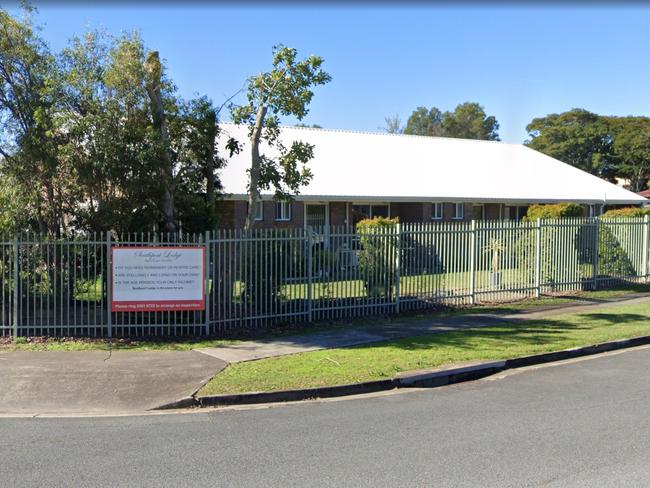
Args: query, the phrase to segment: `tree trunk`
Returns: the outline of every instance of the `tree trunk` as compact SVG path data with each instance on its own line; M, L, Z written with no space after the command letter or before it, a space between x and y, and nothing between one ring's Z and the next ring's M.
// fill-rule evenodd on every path
M255 124L251 136L251 157L250 180L248 198L248 205L247 216L245 226L246 229L251 229L255 221L255 205L259 198L259 181L261 161L259 150L259 145L263 128L264 120L267 110L267 106L261 105L258 109Z
M208 149L205 171L206 175L206 198L208 206L211 212L214 212L215 194L215 179L214 175L215 165L215 141L217 134L217 119L215 110L209 112L210 131L207 140L210 145Z
M173 167L170 146L170 140L161 91L161 83L162 69L157 50L149 53L143 67L147 75L146 89L149 96L152 114L153 125L158 134L160 141L160 167L159 172L163 188L160 209L162 216L164 231L174 233L176 229L174 194Z

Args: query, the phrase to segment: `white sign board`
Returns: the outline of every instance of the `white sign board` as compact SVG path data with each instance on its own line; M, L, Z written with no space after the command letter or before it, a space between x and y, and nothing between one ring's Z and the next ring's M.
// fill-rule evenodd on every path
M115 312L185 310L205 310L205 288L204 247L116 247L111 247L111 310Z

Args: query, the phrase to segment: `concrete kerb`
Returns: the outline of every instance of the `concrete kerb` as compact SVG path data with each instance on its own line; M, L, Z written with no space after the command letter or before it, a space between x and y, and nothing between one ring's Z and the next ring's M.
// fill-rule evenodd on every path
M416 387L431 388L476 380L508 370L546 363L560 361L622 349L650 344L650 335L615 341L565 350L498 361L484 362L461 367L446 369L435 369L402 373L390 379L335 386L266 392L256 392L196 397L196 394L156 408L153 410L196 407L207 407L296 401L312 399L355 395L389 390L397 388L411 388Z

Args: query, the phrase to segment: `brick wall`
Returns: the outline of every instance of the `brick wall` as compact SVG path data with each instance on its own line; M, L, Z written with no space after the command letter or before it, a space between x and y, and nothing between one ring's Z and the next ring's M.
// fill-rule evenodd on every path
M424 206L431 206L425 203L413 202L398 202L390 204L390 213L391 217L399 217L400 221L405 223L410 222L421 222L426 221ZM429 210L429 220L430 218L430 208Z
M223 228L230 229L235 228L235 206L236 202L231 200L220 200L215 203L215 211L218 227Z

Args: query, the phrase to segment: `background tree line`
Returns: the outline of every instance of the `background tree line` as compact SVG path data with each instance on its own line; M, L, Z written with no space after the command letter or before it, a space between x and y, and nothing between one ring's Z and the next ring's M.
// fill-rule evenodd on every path
M533 119L526 129L530 138L524 143L532 148L601 178L614 182L619 178L628 180L630 190L637 192L647 188L650 175L650 118L639 116L616 117L599 115L583 109L573 109L566 112ZM437 108L418 107L410 115L404 127L398 116L385 118L385 132L429 136L436 136L486 140L499 140L498 132L499 124L494 116L488 116L480 104L467 102L458 105L453 111L443 112Z
M630 190L637 192L647 188L650 171L650 117L628 116L622 117L598 115L583 109L573 109L564 113L548 115L544 117L536 118L526 127L530 137L526 144L532 148L609 181L614 181L618 178L628 179Z

